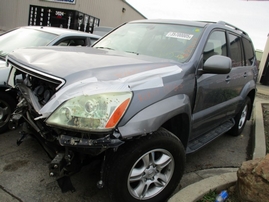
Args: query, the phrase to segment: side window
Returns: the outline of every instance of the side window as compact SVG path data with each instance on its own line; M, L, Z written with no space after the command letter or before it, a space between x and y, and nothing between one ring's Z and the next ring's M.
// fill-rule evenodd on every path
M63 40L62 40L55 44L57 46L86 46L86 39L84 38L68 38Z
M208 39L208 40L204 49L203 56L204 63L209 57L210 57L214 55L220 55L227 56L227 45L226 41L225 32L221 31L216 31L212 32Z
M245 65L248 66L249 66L253 65L255 57L254 51L253 48L251 41L250 41L245 38L241 38L243 39L243 43L245 56Z
M99 39L95 38L90 38L90 42L91 44L89 45L92 45Z
M61 46L67 46L69 42L69 40L63 40L65 41L60 41L62 42L56 44L54 45Z
M230 57L232 61L232 67L242 66L243 64L242 50L240 37L238 36L232 35L234 34L229 34L230 46Z

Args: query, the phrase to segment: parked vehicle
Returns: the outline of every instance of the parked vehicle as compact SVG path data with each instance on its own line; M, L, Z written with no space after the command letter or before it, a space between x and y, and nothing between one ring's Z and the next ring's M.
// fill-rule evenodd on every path
M99 187L106 186L112 199L125 202L147 201L152 202L163 202L171 195L179 183L184 171L186 153L194 152L224 133L228 132L235 136L239 135L250 117L255 96L257 73L255 54L251 40L245 32L236 27L224 22L199 22L172 20L142 20L127 23L114 30L94 44L92 48L66 48L58 47L30 48L15 51L8 56L7 63L11 69L8 81L10 86L19 90L19 102L12 118L15 124L22 116L25 120L21 133L35 136L53 159L49 166L50 176L68 175L84 162L96 157L101 158Z
M8 88L5 83L7 79L9 71L5 64L5 58L7 54L16 49L25 47L48 46L90 46L96 41L100 38L100 36L82 32L66 29L48 27L28 26L24 26L26 27L21 27L10 30L0 35L0 134L8 129L8 124L12 111L14 111L16 104L16 94L12 91L6 91Z
M99 27L95 27L93 31L93 34L100 35L98 36L103 36L107 34L108 33L114 29L112 27L108 27L100 26Z

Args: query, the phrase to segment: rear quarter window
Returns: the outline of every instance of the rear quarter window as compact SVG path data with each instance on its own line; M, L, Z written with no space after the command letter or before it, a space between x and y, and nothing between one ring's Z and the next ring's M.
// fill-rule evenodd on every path
M250 41L247 39L246 38L242 38L244 48L245 58L245 64L246 66L250 66L254 64L255 60L255 55L253 47L251 41Z

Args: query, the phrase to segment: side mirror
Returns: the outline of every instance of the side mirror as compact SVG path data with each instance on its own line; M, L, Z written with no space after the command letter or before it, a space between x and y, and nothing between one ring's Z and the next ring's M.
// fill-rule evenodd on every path
M215 55L210 57L205 61L202 72L200 73L204 73L221 74L226 74L230 72L231 71L232 63L231 59L228 57L219 55Z

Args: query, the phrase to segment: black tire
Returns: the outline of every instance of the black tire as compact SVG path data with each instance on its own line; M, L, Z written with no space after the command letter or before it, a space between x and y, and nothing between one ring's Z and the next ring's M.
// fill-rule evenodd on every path
M145 136L139 139L131 141L120 147L117 152L113 153L108 160L105 176L105 180L110 196L114 201L121 202L137 202L142 200L146 202L165 202L179 184L183 174L185 166L185 160L186 160L184 147L179 139L164 129L161 129L153 134ZM136 176L131 177L131 173Z
M246 98L242 107L238 113L235 117L235 124L230 131L230 134L234 136L239 136L242 132L244 128L250 112L251 106L251 101L249 97L246 97Z
M5 132L8 128L10 117L11 119L11 114L12 114L16 106L16 102L14 98L6 93L0 92L0 133L1 133Z

